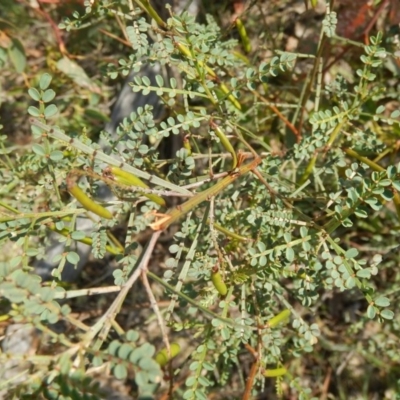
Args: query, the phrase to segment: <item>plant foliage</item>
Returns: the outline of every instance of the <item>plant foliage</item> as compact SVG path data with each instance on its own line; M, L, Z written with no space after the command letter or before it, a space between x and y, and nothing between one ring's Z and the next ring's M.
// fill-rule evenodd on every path
M399 390L399 362L398 253L400 210L400 163L397 157L400 116L396 33L375 31L365 43L338 36L338 11L325 7L321 22L314 21L311 29L319 38L308 53L284 49L279 21L262 13L275 6L252 2L240 17L244 22L237 37L234 26L208 14L201 23L195 16L169 8L160 12L145 0L117 4L102 0L62 15L62 9L52 9L49 18L64 17L58 29L76 39L62 55L54 45L40 69L26 61L29 42L20 41L12 21L18 11L10 3L7 8L11 21L0 44L0 65L11 78L24 76L28 89L20 89L31 134L27 145L20 144L5 120L0 140L1 162L0 240L3 247L0 263L1 310L5 333L12 324L34 327L39 345L26 356L9 350L4 338L0 364L28 361L23 379L3 373L0 385L9 398L84 399L106 398L105 376L123 381L131 396L154 399L166 392L172 398L195 399L220 398L250 398L260 393L275 393L278 398L317 399L329 370L335 369L334 384L325 390L341 398L367 398L369 392L392 399ZM107 75L110 84L129 75L132 92L157 99L157 103L137 106L113 133L102 129L108 94L101 92ZM48 245L55 237L62 250L48 261L56 265L46 282L35 267L35 260L49 258ZM67 284L61 280L68 269L85 268L78 281ZM129 52L113 48L113 36L122 29ZM96 53L84 69L71 54ZM96 270L93 274L80 248L89 245ZM355 363L370 364L354 372L341 354L351 354ZM40 26L25 9L23 28ZM104 76L89 77L94 63L104 68ZM379 369L381 382L364 377ZM156 349L163 347L163 363L157 362ZM81 220L90 221L89 229L80 228ZM358 382L353 386L342 382L342 377ZM166 156L165 144L177 151ZM96 46L104 46L104 54L97 54ZM353 54L340 53L342 48L354 50ZM6 94L16 103L12 89ZM333 60L347 66L339 69Z

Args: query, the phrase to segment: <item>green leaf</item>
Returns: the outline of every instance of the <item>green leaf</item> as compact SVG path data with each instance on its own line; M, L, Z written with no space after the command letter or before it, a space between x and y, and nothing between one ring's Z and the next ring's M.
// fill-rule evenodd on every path
M351 289L355 286L356 282L354 278L350 276L349 279L348 277L345 283L346 288Z
M48 89L43 93L42 98L43 102L47 103L48 102L52 101L55 97L56 94L54 90L50 89Z
M367 309L367 314L368 318L372 319L375 318L376 314L376 309L373 305L369 305Z
M163 87L164 85L164 80L162 76L160 75L156 75L155 79L159 87Z
M187 378L185 383L187 387L189 387L193 386L196 382L196 377L192 376L188 377L190 378Z
M176 79L172 77L171 79L170 77L170 85L172 89L175 89L177 87L177 83Z
M390 301L387 297L381 296L374 300L375 305L379 306L380 307L386 307L390 305Z
M40 89L42 90L46 90L50 84L52 80L52 76L47 73L44 73L41 77L39 83Z
M103 360L101 356L96 356L92 359L92 363L94 367L98 367L102 365L103 364Z
M143 76L142 79L143 85L145 86L149 86L151 85L151 81L150 80L147 76Z
M349 227L353 226L353 225L352 221L348 218L347 217L344 221L343 219L342 225L345 227Z
M119 347L118 352L117 354L119 358L124 359L128 359L129 356L133 349L130 344L124 343Z
M211 385L211 382L204 376L199 376L199 377L198 381L201 385L206 387Z
M50 159L53 161L58 161L62 160L64 156L62 151L57 150L50 152Z
M41 96L39 92L36 88L30 88L28 91L28 93L32 99L36 101L40 101L41 100Z
M367 210L363 209L360 207L358 207L354 212L357 217L362 218L368 218L368 214Z
M113 370L113 373L116 378L121 380L126 379L127 375L127 370L126 366L122 364L119 364L115 366Z
M391 113L390 118L395 119L399 117L400 115L400 110L395 110Z
M201 389L197 389L196 393L195 391L196 400L208 400L208 397L206 393Z
M28 112L31 116L36 117L41 117L42 115L40 111L37 107L31 106L28 108Z
M286 257L289 262L292 262L294 260L295 256L295 255L294 251L292 247L287 247L285 253Z
M106 123L110 121L110 118L105 113L93 108L87 107L89 108L85 108L84 113L84 115L90 119L95 121L96 122L98 121Z
M121 344L118 340L114 340L109 344L108 349L108 353L112 355L116 355L118 350L121 345Z
M380 314L381 317L388 320L392 320L394 317L394 313L390 310L382 310Z
M183 399L187 400L195 398L194 397L194 392L191 388L190 390L187 390L183 395Z
M398 191L400 191L400 181L392 181L392 184L394 188Z
M79 240L83 239L86 235L85 236L85 232L81 231L74 231L73 233L72 231L71 238L74 240Z
M371 270L367 268L366 269L362 269L357 271L356 275L357 277L362 278L369 279L371 276Z
M53 104L51 104L47 106L44 111L44 115L46 118L50 118L52 117L58 112L58 108Z
M68 252L67 257L66 256L68 262L75 265L78 263L80 259L79 255L75 252L71 251L72 252Z
M57 68L75 82L79 86L83 88L87 88L94 93L99 93L99 87L90 79L86 73L83 68L74 61L71 60L65 56L57 62Z
M26 65L26 58L24 48L19 40L15 38L11 38L12 44L7 48L10 59L15 68L18 73L22 73L25 69Z
M358 254L358 250L354 248L353 248L346 250L345 257L348 258L355 258Z
M135 377L135 381L138 386L141 387L147 384L149 380L148 378L148 374L147 373L143 371L139 371L136 375Z
M43 146L39 144L33 144L32 147L32 149L34 153L39 155L42 156L46 155L46 152Z

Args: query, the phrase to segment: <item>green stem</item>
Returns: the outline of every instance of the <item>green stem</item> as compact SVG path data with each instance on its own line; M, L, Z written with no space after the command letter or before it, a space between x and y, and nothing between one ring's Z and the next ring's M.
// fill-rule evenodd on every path
M355 151L351 149L347 148L344 148L343 151L349 156L356 159L361 162L367 165L372 169L377 172L383 172L386 170L385 169L373 161L367 158L360 155Z
M178 220L184 215L201 203L218 194L238 178L256 168L261 163L261 158L257 158L251 162L234 170L231 173L216 184L208 189L194 196L182 204L177 206L168 212L164 217L149 226L154 230L165 230L169 225Z
M222 233L228 237L234 239L241 241L251 241L252 239L242 236L236 233L232 232L218 224L214 222L214 228L218 231ZM209 220L207 220L207 222L208 224Z
M158 14L152 6L148 0L135 0L135 3L146 12L149 16L155 20L158 25L162 28L165 28L166 26L165 22L163 20Z

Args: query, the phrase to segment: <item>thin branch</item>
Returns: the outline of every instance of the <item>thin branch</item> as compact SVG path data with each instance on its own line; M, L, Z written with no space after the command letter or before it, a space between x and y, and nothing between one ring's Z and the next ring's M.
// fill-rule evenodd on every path
M155 232L148 243L140 259L137 264L136 268L126 283L122 287L120 292L108 309L100 319L90 330L84 337L82 342L88 344L89 344L94 337L100 332L98 340L94 347L95 350L99 349L106 337L111 326L111 322L116 316L130 289L143 272L141 271L146 271L153 251L161 232Z

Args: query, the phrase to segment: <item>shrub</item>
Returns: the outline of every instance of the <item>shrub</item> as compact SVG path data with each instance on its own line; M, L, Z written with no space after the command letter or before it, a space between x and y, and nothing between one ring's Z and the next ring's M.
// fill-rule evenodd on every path
M0 49L0 59L11 77L28 68L29 99L23 97L33 138L27 146L13 143L9 135L1 136L1 239L4 249L0 266L3 327L34 327L39 345L36 354L15 354L3 339L2 364L12 367L19 359L28 362L22 378L3 375L3 386L11 398L104 398L104 380L110 372L130 389L130 395L143 398L169 393L170 398L205 399L209 397L250 399L253 394L274 392L282 398L312 399L332 393L343 398L367 398L368 392L394 399L398 369L397 253L400 212L400 166L397 159L400 109L395 33L374 32L366 44L336 35L337 13L327 8L321 23L314 19L309 28L320 39L308 53L283 51L279 18L263 14L275 6L254 3L228 27L208 14L201 24L187 12L161 17L148 1L139 0L133 9L103 1L77 9L59 26L75 37L85 28L89 36L75 50L92 52L96 41L112 52L111 38L101 43L94 31L100 20L111 37L118 21L133 51L106 67L110 80L135 72L130 88L143 96L156 95L167 115L162 119L151 105L140 106L122 121L115 133L101 132L100 145L94 140L104 117L105 96L99 78L91 78L67 52L56 63L51 52L46 67L25 66L25 47L11 27ZM58 264L48 282L40 279L33 260L45 256L50 231L57 234L65 249L50 261ZM78 243L90 246L93 258L106 261L87 264L80 279L67 285L60 280L65 268L81 263ZM76 228L82 216L91 220L91 233ZM108 186L115 199L101 202L97 195ZM25 10L23 25L39 28L38 22ZM179 149L167 160L161 143ZM169 71L146 75L150 68ZM9 15L17 15L13 4L8 5ZM380 385L371 374L379 370ZM347 55L342 49L354 49L354 55ZM347 366L349 361L368 365ZM343 383L343 377L356 384Z

